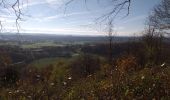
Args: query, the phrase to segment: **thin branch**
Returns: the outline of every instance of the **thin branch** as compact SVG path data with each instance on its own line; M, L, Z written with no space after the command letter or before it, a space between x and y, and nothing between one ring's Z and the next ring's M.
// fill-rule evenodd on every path
M21 20L21 13L22 15L20 7L20 2L21 1L17 0L16 1L12 6L13 11L14 10L16 18L17 16L15 23L16 21L16 25L17 31L19 34L19 29L20 27L18 21Z

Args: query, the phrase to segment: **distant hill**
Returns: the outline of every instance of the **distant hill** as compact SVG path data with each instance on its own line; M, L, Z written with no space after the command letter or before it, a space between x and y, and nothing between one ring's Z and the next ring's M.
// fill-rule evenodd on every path
M30 41L34 42L39 41L48 41L63 42L63 41L66 42L105 42L109 39L108 38L107 36L81 36L75 35L77 36L73 35L63 35L47 34L20 34L20 35L9 33L4 33L2 34L1 32L0 39L0 40L9 41L19 41L17 40L24 41ZM113 42L125 42L135 40L139 40L139 37L130 37L123 36L119 37L113 37Z

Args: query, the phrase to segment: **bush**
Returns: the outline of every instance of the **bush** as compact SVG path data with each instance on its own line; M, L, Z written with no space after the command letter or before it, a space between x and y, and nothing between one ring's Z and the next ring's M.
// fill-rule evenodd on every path
M19 79L19 72L12 68L8 67L8 68L1 69L2 74L1 72L0 77L0 85L6 87L8 87L16 84L16 83Z
M74 76L72 77L78 77L82 78L80 77L85 77L94 73L98 70L100 69L100 59L95 56L90 55L86 54L76 57L73 61L72 59L70 66L72 75Z
M9 55L5 52L0 50L0 68L7 67L8 65L12 63L12 61Z
M136 70L138 65L137 62L136 56L135 58L133 55L125 55L121 57L116 60L116 64L118 71L123 72L121 73L127 72L131 72Z

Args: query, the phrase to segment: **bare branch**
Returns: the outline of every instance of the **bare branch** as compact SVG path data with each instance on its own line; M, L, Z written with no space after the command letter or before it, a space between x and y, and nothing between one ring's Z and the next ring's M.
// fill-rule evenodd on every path
M18 21L22 19L21 18L22 13L20 7L20 0L16 0L16 1L12 6L13 11L14 9L15 15L17 18L16 19L16 23L17 31L19 34L19 29L20 27Z
M149 23L148 21L149 24L157 29L165 30L170 29L170 0L162 0L161 4L160 4L156 6L155 7L152 12L152 13L149 17Z
M2 22L0 20L0 33L2 33L2 27L3 29L2 25Z
M113 18L113 19L119 14L121 10L123 10L124 7L127 8L127 15L126 13L125 17L129 15L131 3L132 0L110 0L112 1L108 1L112 7L112 10L110 12L106 13L100 17L95 20L101 22L106 21L111 18ZM66 2L65 6L66 4L66 6L73 2L75 0L68 0L70 1ZM84 0L85 4L87 4L87 0ZM99 4L100 2L100 0L96 0L98 1Z

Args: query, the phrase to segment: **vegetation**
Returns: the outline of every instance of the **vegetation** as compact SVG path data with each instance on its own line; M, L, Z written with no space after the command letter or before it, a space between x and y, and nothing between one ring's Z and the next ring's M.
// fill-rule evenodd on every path
M166 37L165 33L168 33L167 29L169 29L169 23L164 22L164 18L169 18L169 1L165 0L153 10L153 15L150 15L147 24L148 28L144 31L144 35L136 40L119 42L112 44L113 16L125 7L128 8L128 14L131 0L112 0L109 2L116 2L118 4L109 15L105 15L103 18L109 22L109 42L104 41L96 42L98 40L91 42L83 41L75 44L67 43L65 41L58 44L56 41L50 42L48 41L38 40L34 43L29 41L24 41L25 44L21 46L17 46L14 42L8 41L1 41L0 46L0 100L112 100L116 99L121 100L130 100L134 99L145 100L170 100L170 44L169 37ZM16 18L16 27L21 14L20 9L20 0L16 0L12 8L15 12ZM74 0L70 0L69 4ZM6 45L10 43L13 45ZM2 4L4 5L3 0L2 0Z
M113 66L108 63L107 56L102 56L101 52L97 52L98 49L96 49L96 54L91 53L84 50L89 50L92 48L90 46L83 47L82 48L79 55L67 58L47 58L39 60L23 65L15 65L11 66L12 60L8 54L9 53L2 53L1 59L5 57L10 60L1 60L1 63L6 62L7 66L5 68L5 64L1 64L1 68L3 68L3 72L0 76L1 77L0 84L1 84L0 97L3 100L26 100L32 99L37 100L37 99L46 100L77 100L81 99L90 100L94 100L127 99L169 99L170 87L170 70L169 65L170 65L168 56L169 54L169 42L164 44L164 55L161 56L168 57L158 63L151 63L151 59L147 57L150 55L146 50L150 50L145 48L146 44L145 39L141 39L141 43L137 42L129 43L119 43L117 48L113 49L115 51L122 51L119 53L117 52L117 56L114 56ZM127 50L127 44L133 50ZM100 44L99 46L95 45L100 49ZM140 62L145 61L142 63Z

